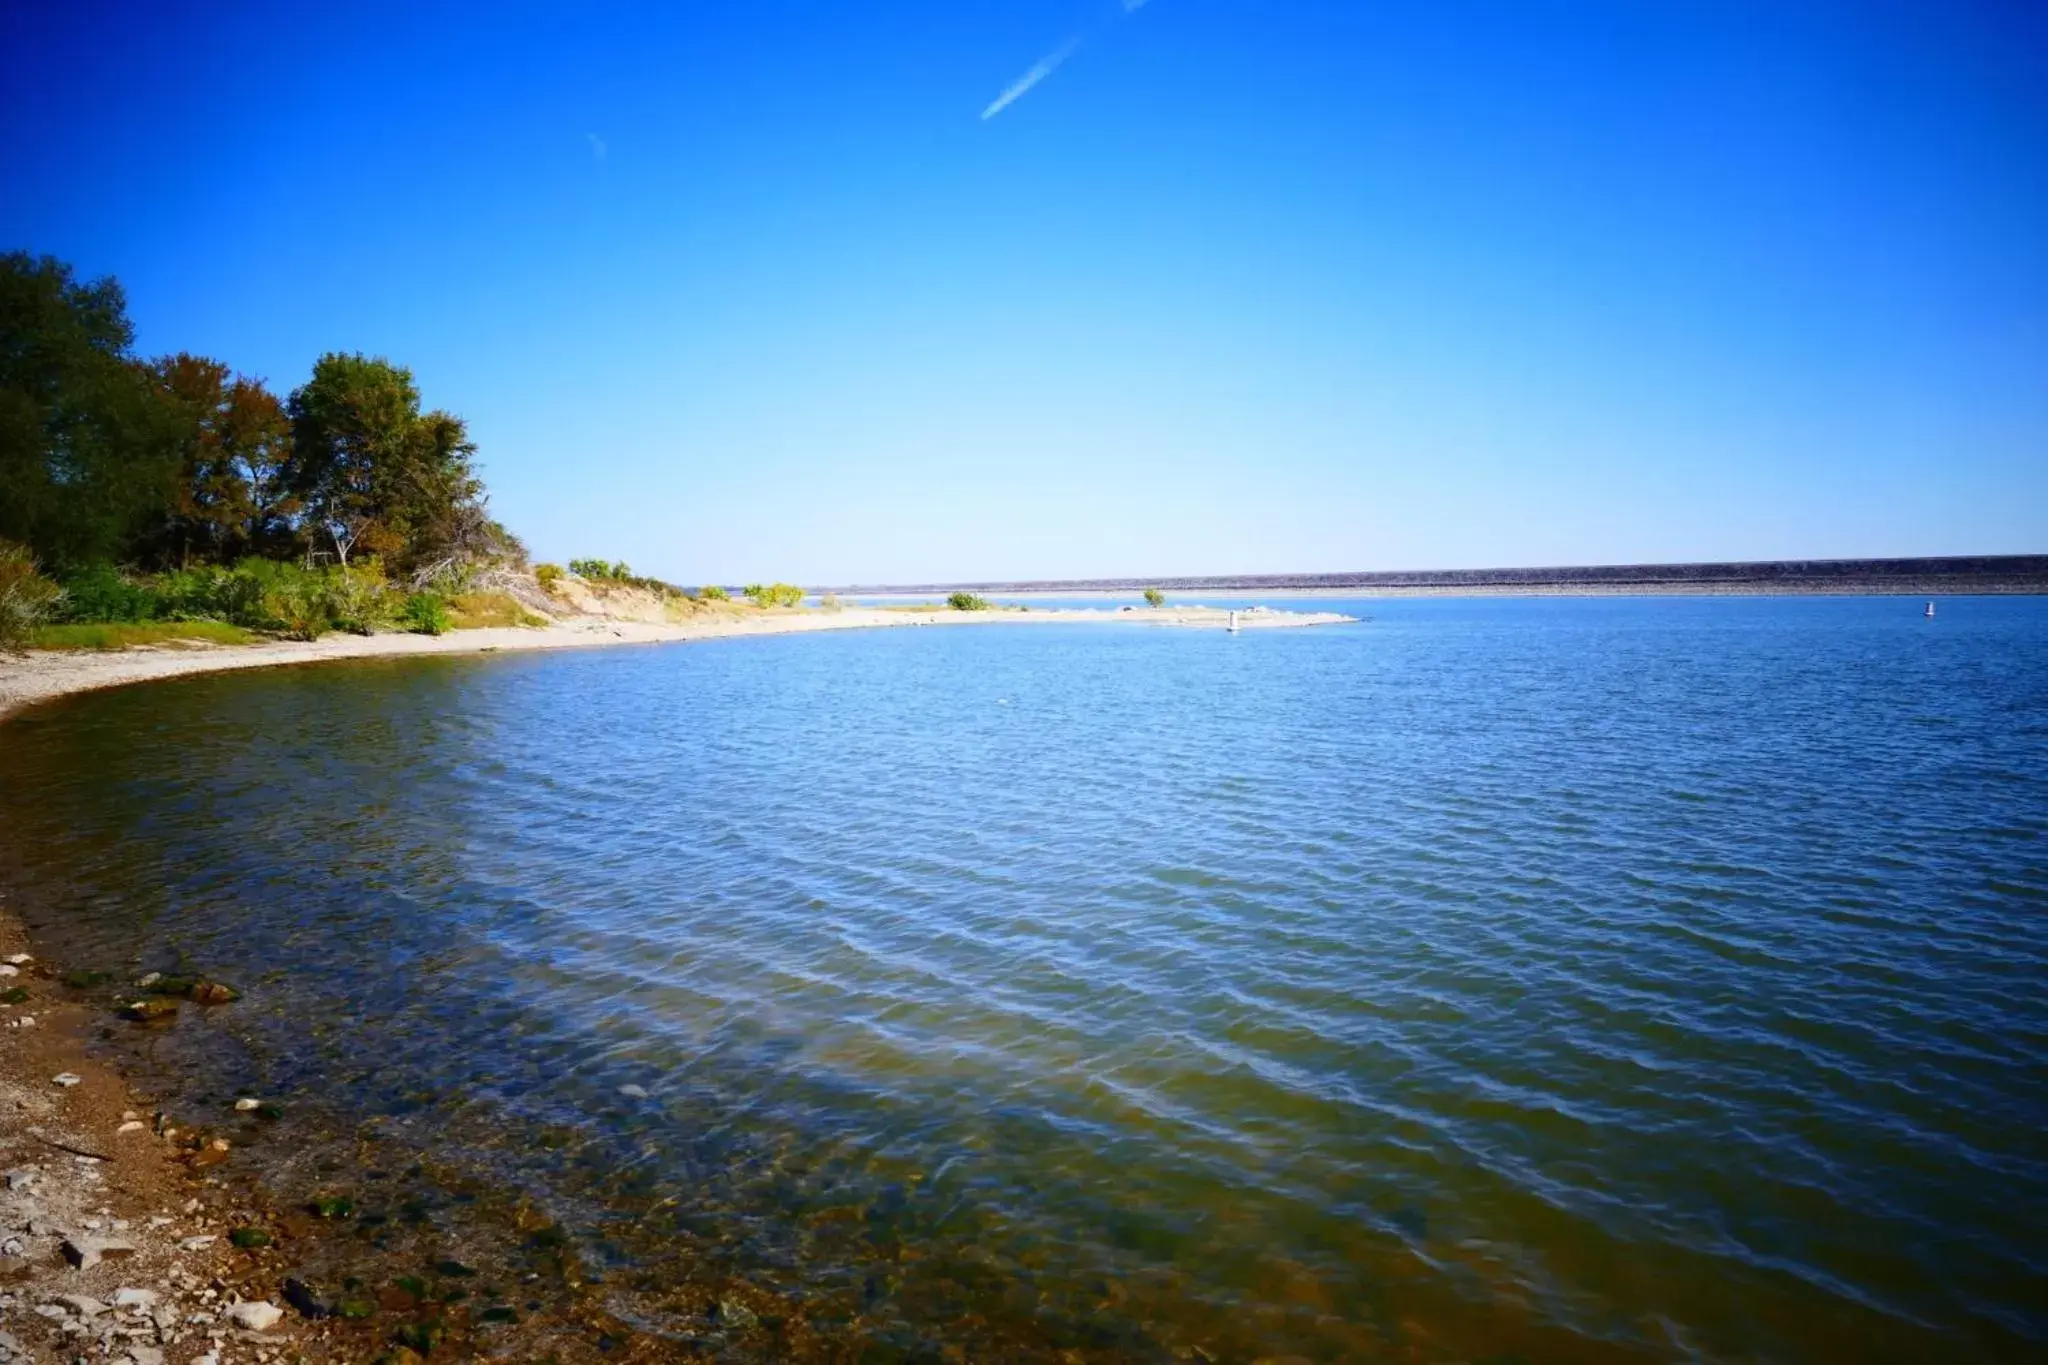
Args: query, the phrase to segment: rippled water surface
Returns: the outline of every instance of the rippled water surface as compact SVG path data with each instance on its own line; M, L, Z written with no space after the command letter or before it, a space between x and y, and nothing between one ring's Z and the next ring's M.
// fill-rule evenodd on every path
M2048 601L1959 599L1924 621L1916 601L1744 600L1379 601L1362 626L1254 634L1037 625L847 633L541 656L382 662L191 679L60 702L0 729L1 871L53 954L130 969L196 964L247 986L249 1000L161 1044L155 1062L190 1083L227 1050L267 1089L361 1115L440 1111L416 1136L534 1192L615 1264L704 1264L835 1311L842 1330L917 1350L964 1339L1135 1356L1487 1357L2018 1358L2048 1347Z

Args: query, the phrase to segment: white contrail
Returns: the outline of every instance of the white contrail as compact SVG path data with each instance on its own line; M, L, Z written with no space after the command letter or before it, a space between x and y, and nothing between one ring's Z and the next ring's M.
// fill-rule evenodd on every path
M1052 74L1086 42L1114 19L1113 15L1075 35L1028 70L983 110L980 116L982 122L991 119ZM1148 0L1121 0L1121 14L1127 16L1144 7Z
M986 107L980 116L984 121L993 117L1049 76L1079 48L1082 40L1079 36L1071 39L1037 63Z

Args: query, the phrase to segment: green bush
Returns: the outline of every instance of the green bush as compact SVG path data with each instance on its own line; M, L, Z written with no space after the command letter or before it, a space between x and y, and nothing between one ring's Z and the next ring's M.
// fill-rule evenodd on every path
M0 650L17 651L25 647L39 624L64 602L64 590L38 572L34 558L25 547L0 539Z
M156 593L143 584L124 577L111 565L97 564L78 571L64 580L64 598L57 618L68 623L104 623L148 621L156 618L160 604Z
M743 588L743 595L753 601L757 607L791 607L801 604L805 592L798 586L781 582L770 584L750 584Z
M947 600L952 609L960 611L984 611L990 609L990 604L986 598L965 591L952 593Z
M169 572L158 577L153 586L157 598L159 618L172 621L220 621L246 627L258 625L262 620L263 583L257 576L239 569L207 567Z
M588 580L597 581L626 581L635 577L625 561L613 563L598 559L573 559L568 562L570 571Z
M564 571L561 566L550 563L543 563L536 566L534 571L536 579L543 590L553 593L564 576Z
M373 558L359 561L329 576L326 581L329 611L336 627L350 633L367 636L393 620L395 603L393 591L387 586L381 564Z
M1157 608L1163 605L1166 599L1164 594L1158 588L1148 587L1143 593L1144 600L1149 607Z
M446 603L438 594L424 592L414 594L407 598L400 614L401 620L409 632L435 636L443 634L453 626Z
M725 602L730 600L730 595L723 587L715 585L706 585L700 589L699 597L707 601Z

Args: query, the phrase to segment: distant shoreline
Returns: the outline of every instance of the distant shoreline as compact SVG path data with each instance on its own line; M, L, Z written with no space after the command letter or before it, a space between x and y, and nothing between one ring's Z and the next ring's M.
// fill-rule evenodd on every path
M1226 576L997 581L919 585L863 585L824 589L846 596L925 596L963 590L1005 596L1128 595L1152 588L1171 593L1268 594L1335 596L1889 595L1924 596L2048 594L2048 554L1903 558L1757 561Z

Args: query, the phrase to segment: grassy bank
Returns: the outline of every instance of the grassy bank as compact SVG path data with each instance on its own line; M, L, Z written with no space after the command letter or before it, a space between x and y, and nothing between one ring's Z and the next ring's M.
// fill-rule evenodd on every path
M242 645L255 643L260 637L248 629L216 621L180 621L166 622L65 624L39 627L30 636L29 647L46 650L118 650L140 646L217 645Z

